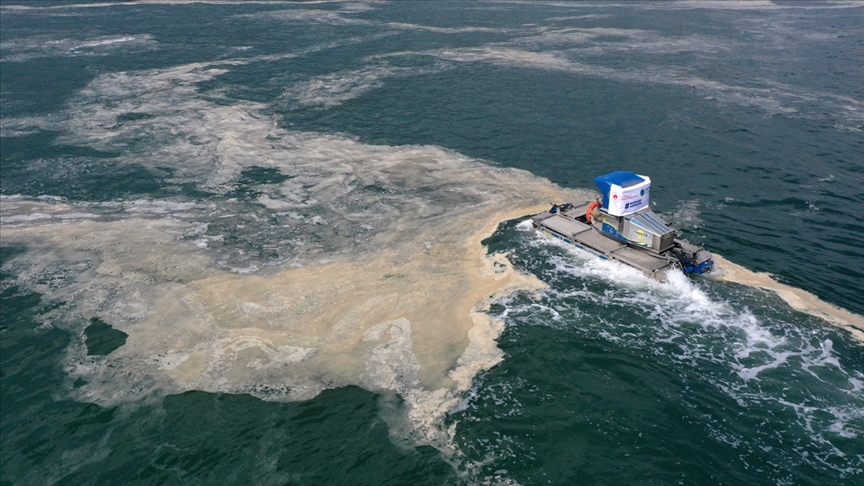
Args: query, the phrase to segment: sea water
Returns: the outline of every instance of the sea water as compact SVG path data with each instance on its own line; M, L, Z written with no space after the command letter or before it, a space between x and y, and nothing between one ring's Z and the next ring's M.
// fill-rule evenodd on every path
M708 1L704 2L24 2L0 3L0 162L2 458L0 481L6 484L857 484L864 475L864 349L851 328L793 309L780 295L741 283L674 276L664 284L536 234L523 217L547 203L596 198L593 176L626 169L652 177L652 207L692 242L787 287L808 292L859 326L864 307L864 234L862 17L861 2Z

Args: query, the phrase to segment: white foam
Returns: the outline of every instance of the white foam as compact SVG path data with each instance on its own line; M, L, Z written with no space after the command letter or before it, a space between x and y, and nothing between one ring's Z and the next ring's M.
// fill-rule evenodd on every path
M43 131L56 129L56 124L52 121L51 117L36 117L28 116L19 118L9 117L3 117L0 121L0 136L6 138L27 136Z
M263 205L269 209L280 210L297 207L297 205L287 201L276 199L272 199L269 195L263 194L258 198L258 202ZM283 214L289 214L288 212Z
M715 300L681 272L670 272L667 284L657 283L636 270L614 261L603 260L569 245L538 235L535 239L536 243L558 247L567 251L568 257L550 255L546 262L554 266L554 271L580 278L588 278L606 281L616 289L615 301L645 309L655 319L659 319L664 325L664 332L658 335L680 336L678 329L703 329L709 333L724 330L733 330L740 339L729 344L721 356L703 356L708 359L722 361L731 360L731 366L743 380L758 380L760 373L783 365L792 355L787 349L789 342L783 335L776 335L771 326L757 318L747 309L738 309L730 303ZM610 296L595 296L580 290L567 295L590 299L598 303L609 301ZM532 303L539 311L543 312L542 303ZM693 351L696 357L701 351L696 347ZM812 351L808 348L802 352L809 355Z
M662 2L654 8L679 9L708 9L731 10L771 10L779 8L779 5L770 0L677 0L673 2Z
M310 80L298 83L285 90L283 98L297 101L302 105L329 108L339 105L349 100L357 98L372 90L382 87L385 80L389 78L421 75L434 71L434 69L404 68L395 67L383 64L369 66L363 69L339 72L314 78Z
M617 69L573 60L558 52L542 52L527 50L505 45L488 45L480 48L443 49L438 51L422 53L457 62L488 62L504 65L558 71L628 82L665 84L695 88L709 93L719 101L730 102L746 106L755 106L773 114L789 114L796 113L797 109L785 105L779 98L786 95L773 89L748 87L731 85L717 81L701 78L675 66L653 66L646 68Z
M369 91L383 86L382 78L390 76L395 72L391 69L379 68L343 73L339 73L318 78L292 86L285 93L286 97L296 99L301 105L321 106L327 108L339 105L348 100L356 98Z
M121 37L119 38L111 38L103 40L82 44L72 48L74 50L82 48L96 47L128 42L138 40L134 37Z
M99 214L78 212L69 212L50 214L35 212L28 214L18 214L0 217L0 222L8 224L14 224L29 223L37 221L45 222L51 220L70 220L94 218L99 217Z
M491 167L443 148L428 146L373 146L343 136L284 130L265 114L266 105L251 103L218 103L198 95L198 86L249 60L231 60L136 72L102 73L73 98L59 122L62 142L121 151L115 162L172 168L171 179L226 194L237 189L244 169L263 166L293 177L282 182L255 186L262 193L257 204L228 199L219 204L145 199L75 204L19 198L3 199L3 218L32 214L102 214L100 221L77 220L47 225L24 221L17 228L3 226L4 242L22 241L29 250L3 268L18 275L19 284L44 293L44 299L69 303L43 318L72 330L96 315L129 336L126 344L98 363L70 355L69 363L91 363L70 369L70 374L86 378L87 384L69 392L76 398L110 405L192 389L251 394L270 400L304 400L326 388L352 384L404 397L405 405L400 411L412 440L446 450L453 431L443 429L442 420L477 373L502 359L494 341L502 327L479 312L490 296L540 284L516 274L500 254L485 260L479 240L494 231L495 219L523 216L541 201L579 198L523 171ZM245 251L261 246L276 252L289 267L269 267ZM382 342L363 341L364 333L380 325ZM147 113L151 116L117 124L125 113ZM221 241L251 239L249 246L225 247Z
M68 57L108 55L122 49L125 52L157 49L160 45L150 34L141 34L133 36L128 35L116 37L101 37L88 39L74 38L66 38L58 39L44 35L14 38L3 42L1 47L9 53L4 55L0 62L19 62L37 58L59 56Z
M525 3L533 5L545 5L577 9L597 8L649 10L684 10L699 9L743 11L803 10L820 9L835 9L858 8L862 7L860 0L834 0L822 2L810 3L801 2L777 3L770 0L677 0L642 2L607 2L597 3L585 2L533 1L529 2L516 0L511 0L507 3Z
M230 270L234 273L243 274L248 274L256 272L260 269L259 268L256 264L252 264L247 267L243 268L232 267Z
M51 219L53 217L51 215L43 213L31 213L33 214L20 215L8 216L4 217L0 217L0 222L7 223L25 222L32 221L47 219Z
M139 199L124 204L126 212L135 213L165 214L183 211L187 211L197 206L194 202L180 202L161 200Z
M74 219L95 218L99 215L92 213L83 213L77 212L79 213L71 213L59 214L54 217L62 219Z
M559 71L626 82L661 84L693 88L703 92L707 100L757 107L771 114L811 118L841 117L845 123L834 123L838 129L853 128L864 118L860 100L839 94L776 82L770 79L754 79L746 83L733 82L696 75L691 68L669 56L693 51L713 58L724 53L731 53L749 47L739 41L704 35L672 35L658 31L602 27L586 28L551 28L547 26L525 27L525 35L513 37L508 41L490 43L477 47L394 53L386 56L433 56L453 62L488 62L502 65ZM746 24L754 23L753 32L774 45L777 52L795 48L788 43L788 38L807 39L812 36L821 39L826 36L803 25L777 21L776 15L767 18L747 16L740 21ZM650 58L637 59L626 69L608 67L594 60L601 56L617 55L621 52L650 54ZM650 2L651 8L697 8L690 4L665 4L661 2ZM808 109L815 101L824 109L817 111ZM739 9L734 3L723 3L724 8ZM769 4L747 4L759 10ZM643 4L625 4L629 8L643 8ZM706 8L714 8L711 3L699 3Z
M197 4L232 5L238 5L261 4L265 5L284 4L290 5L297 4L297 0L130 0L132 1L114 2L70 3L63 3L56 5L42 6L20 5L1 5L0 9L14 12L64 10L71 9L103 8L119 6L123 7L155 5L161 6ZM323 0L319 1L311 0L301 2L305 5L333 3L340 0Z
M611 17L611 14L584 14L586 15L564 16L552 17L545 19L548 21L555 21L576 20L595 19L606 18Z
M651 5L647 3L639 8L686 9L740 10L752 10L756 11L777 10L796 10L861 8L863 4L858 0L836 0L823 2L809 3L799 2L779 3L769 0L676 0L672 2L657 2L659 5Z
M713 53L726 50L737 44L725 39L712 38L698 35L676 36L665 35L658 32L639 29L626 29L602 27L584 28L569 27L552 29L539 29L537 34L513 39L508 45L535 46L549 44L563 45L576 48L570 53L598 55L608 55L619 51L632 52L645 52L653 54L675 54L683 52L698 52Z
M535 231L532 220L531 219L527 219L523 221L522 221L516 225L516 228L521 231Z
M638 349L640 353L658 355L692 369L701 382L715 387L736 401L743 408L757 407L775 414L785 409L793 411L800 427L808 432L810 442L801 449L800 460L839 471L847 470L848 461L828 461L825 457L843 454L832 442L839 438L857 438L864 432L860 425L864 414L860 406L864 384L864 373L840 359L826 328L813 328L797 314L785 308L780 312L766 304L757 316L736 298L724 301L716 292L740 294L741 290L728 284L689 279L680 273L671 274L668 283L660 284L623 269L621 264L605 261L558 241L538 234L524 240L544 267L544 277L553 284L538 301L512 297L501 302L505 309L501 314L507 321L546 326L572 333L577 325L579 335L591 339L601 339L622 347ZM751 441L734 431L709 425L709 433L718 440L736 446ZM584 319L580 307L598 306L606 311L592 312L590 319ZM758 289L742 294L763 301ZM780 374L798 385L790 388L779 378Z
M342 9L338 11L328 10L306 9L296 9L277 10L262 12L251 14L241 14L237 17L263 19L269 19L283 21L289 21L310 22L335 25L366 25L370 23L369 21L362 19L348 17L344 14L349 14L362 12L364 10L346 9Z
M395 28L406 30L417 30L448 34L469 33L480 32L505 33L510 31L510 29L504 29L481 27L439 27L406 23L394 22L390 22L385 25Z

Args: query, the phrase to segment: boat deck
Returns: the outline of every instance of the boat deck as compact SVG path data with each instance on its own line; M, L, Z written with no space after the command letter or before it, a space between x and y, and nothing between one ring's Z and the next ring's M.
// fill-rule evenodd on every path
M559 214L555 214L542 219L540 225L557 233L569 239L578 246L584 246L601 254L607 258L616 260L638 269L650 275L656 274L655 278L662 277L658 272L669 266L669 261L662 257L643 251L634 248L604 236L596 231L589 225Z

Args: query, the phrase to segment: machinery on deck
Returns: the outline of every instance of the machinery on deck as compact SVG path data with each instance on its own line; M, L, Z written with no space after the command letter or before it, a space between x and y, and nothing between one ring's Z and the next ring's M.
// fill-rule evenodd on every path
M686 274L707 274L715 270L712 256L708 251L682 240L676 239L677 231L669 226L649 208L650 178L627 171L616 171L594 178L595 183L603 194L600 200L574 204L553 205L550 210L532 217L532 224L537 230L596 255L601 258L615 260L640 270L648 276L664 282L670 269L679 269Z

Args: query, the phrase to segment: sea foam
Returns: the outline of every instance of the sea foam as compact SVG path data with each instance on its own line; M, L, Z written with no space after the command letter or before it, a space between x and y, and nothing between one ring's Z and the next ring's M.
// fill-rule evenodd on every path
M248 61L232 60L153 70L101 74L75 97L58 122L63 142L100 148L125 147L117 162L172 168L172 179L220 195L239 190L246 169L263 168L289 177L256 185L258 205L228 198L219 204L208 201L138 199L130 201L84 202L9 197L2 206L4 244L24 244L28 250L3 266L22 286L41 293L47 301L65 304L44 315L44 320L77 336L89 320L95 316L129 336L125 345L99 360L87 356L79 340L72 340L65 359L71 397L105 405L150 399L187 390L252 394L267 400L306 400L326 388L355 385L383 393L398 393L405 401L404 412L413 441L445 449L451 433L441 428L443 414L456 405L476 374L498 362L502 356L494 341L503 328L483 312L492 302L518 288L536 288L542 284L515 271L503 255L486 256L480 240L493 231L499 221L537 211L543 201L582 198L521 170L495 168L436 146L385 147L366 144L342 136L284 130L255 103L215 103L197 94L197 85ZM256 248L281 255L272 261L249 257ZM148 113L120 124L115 121L126 113ZM78 378L87 384L72 387Z

